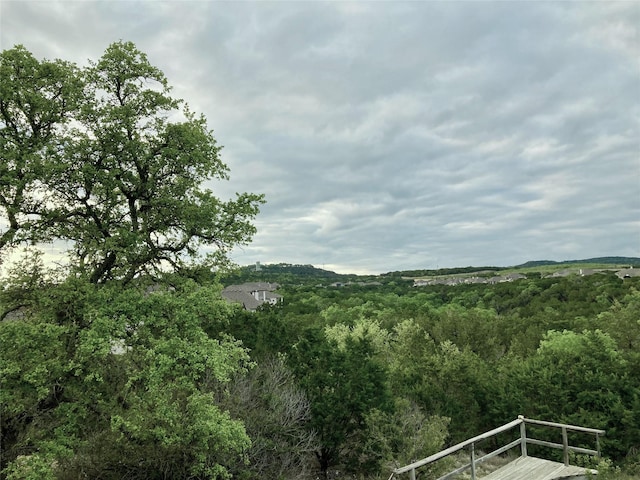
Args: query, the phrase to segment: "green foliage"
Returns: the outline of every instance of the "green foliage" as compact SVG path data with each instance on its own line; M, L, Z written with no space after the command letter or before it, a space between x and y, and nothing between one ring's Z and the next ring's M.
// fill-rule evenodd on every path
M37 454L18 457L7 469L5 472L7 480L55 480L56 460L50 457L47 457Z
M629 450L627 455L624 460L622 468L623 472L631 477L638 478L640 475L640 447L634 447Z
M380 327L379 321L371 320L361 319L356 321L354 325L350 326L343 324L335 324L325 328L325 335L329 341L334 343L338 349L342 351L346 350L349 343L354 341L359 342L368 342L371 346L373 354L383 358L387 357L386 353L389 349L390 336L388 331Z
M226 476L225 459L231 462L248 448L250 443L241 422L233 419L218 405L214 393L247 365L248 355L238 342L223 335L216 339L205 334L204 325L211 324L224 325L231 309L213 290L186 283L180 290L165 289L150 294L144 289L122 289L116 286L97 287L71 280L41 292L40 308L26 317L0 322L0 339L6 348L1 349L2 387L0 391L2 406L3 463L12 475L49 465L57 478L67 478L82 475L105 478L149 478L155 472L170 472L173 477L219 478ZM68 312L69 297L75 295L74 308Z
M322 471L326 472L328 468L341 462L348 471L367 471L374 465L361 465L358 451L366 433L366 415L374 408L384 412L390 411L393 407L387 381L385 366L377 359L375 348L367 335L360 337L350 335L346 339L342 347L318 330L308 330L294 348L291 358L292 367L311 402L311 426L317 433L321 447L316 454Z
M382 412L376 409L371 410L366 417L366 437L363 443L361 457L370 463L374 463L379 470L386 472L411 463L442 450L448 435L449 418L437 416L427 417L423 411L414 403L398 397L395 402L394 412ZM433 465L426 469L422 469L423 473L435 476L442 474L442 465Z
M632 289L628 294L619 299L614 299L609 309L599 314L593 322L609 334L615 340L623 355L630 361L640 368L640 351L640 314L640 290ZM633 368L632 371L640 374L639 369ZM605 298L606 303L609 298Z
M610 273L583 277L536 278L493 285L436 286L399 289L386 283L374 289L324 288L309 286L286 287L286 303L240 320L233 333L244 339L243 328L260 357L274 351L289 353L292 366L309 395L312 413L319 422L347 424L347 415L339 417L344 402L331 385L344 385L343 377L333 370L342 368L346 343L366 338L370 349L369 358L383 365L386 373L380 378L392 397L392 407L382 414L371 408L355 432L338 425L331 440L341 448L327 464L362 475L389 467L393 448L381 441L403 423L402 402L409 402L427 418L450 418L445 445L461 441L524 414L533 418L562 421L608 430L602 442L605 452L620 462L628 448L638 444L638 365L635 332L638 327L637 284L633 279L622 280ZM593 449L593 441L577 438L577 443ZM320 441L327 446L328 433Z
M240 478L296 478L291 472L312 476L307 458L314 453L325 473L335 469L365 478L388 477L389 469L426 456L440 448L503 424L519 415L606 429L601 442L605 454L633 469L633 448L640 443L640 402L637 343L639 293L633 278L622 281L613 275L534 279L498 285L437 286L415 289L386 285L370 288L287 287L286 302L250 314L219 300L220 285L199 286L184 275L169 275L165 286L134 280L125 288L109 283L98 288L80 277L58 282L48 277L36 258L22 263L0 294L3 312L22 304L0 324L0 339L5 343L19 337L15 350L3 354L3 405L13 404L10 417L3 417L3 464L8 472L28 463L50 471L59 478L73 478L85 473L95 476L116 465L116 475L143 476L143 472L168 471L175 477L222 477L229 472ZM577 437L571 443L593 448L593 439ZM243 347L249 347L258 366L245 372L251 364ZM209 283L212 276L194 271L190 276ZM273 359L282 353L293 374Z
M3 423L11 419L16 422L21 422L23 418L36 415L40 403L45 401L62 386L57 385L64 376L72 371L73 365L60 362L60 358L64 356L66 339L71 328L65 326L55 325L36 320L34 321L8 321L0 324L0 344L12 347L4 350L2 355L0 399L3 413Z
M568 424L583 425L606 430L607 434L602 443L605 454L618 458L625 453L625 445L630 445L639 438L637 409L638 386L629 381L626 362L618 350L615 342L609 335L598 330L579 333L568 331L559 332L551 331L545 336L536 354L524 361L516 359L504 383L508 386L502 400L512 403L512 412L518 411L532 418L543 418Z
M95 283L113 279L131 280L142 273L154 273L168 266L176 270L190 267L194 261L221 266L229 249L235 245L246 243L256 231L251 222L263 200L262 196L244 193L225 203L202 186L205 181L228 178L228 169L219 156L220 149L204 118L193 113L186 106L179 110L182 101L170 97L167 79L132 42L118 42L109 46L102 57L83 70L62 62L39 62L21 46L2 52L2 125L0 129L0 157L6 160L1 168L0 214L10 227L2 233L0 248L36 240L62 239L71 243L70 259L75 270ZM200 258L201 247L207 247L211 253L207 259Z
M82 92L82 84L76 67L60 60L40 62L21 45L0 53L0 175L0 208L5 230L0 232L0 252L4 253L8 247L17 244L47 239L50 223L42 211L43 200L48 200L49 194L46 181L50 180L49 155L58 145L59 129L68 122L79 104Z

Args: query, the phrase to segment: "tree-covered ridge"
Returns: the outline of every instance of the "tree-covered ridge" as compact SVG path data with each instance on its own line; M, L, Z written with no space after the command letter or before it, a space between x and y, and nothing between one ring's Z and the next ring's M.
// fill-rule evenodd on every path
M551 260L532 261L526 262L516 267L523 268L536 267L540 266L553 265L578 264L616 265L621 266L627 266L640 267L640 258L636 257L630 257L611 256L607 257L601 257L579 260L549 261Z
M220 280L226 285L258 281L267 281L282 284L302 284L334 282L356 277L354 275L342 275L329 270L318 268L308 264L304 265L298 264L279 263L277 264L258 264L240 267L236 267L233 271L226 273Z
M371 275L340 274L308 264L291 264L287 263L269 264L257 264L238 267L231 272L226 274L221 280L225 285L253 281L269 281L285 284L325 285L336 282L351 283L378 281L384 283L406 279L433 277L460 276L476 276L487 277L509 273L522 273L533 277L551 274L562 269L574 269L577 274L580 268L587 269L620 269L632 267L640 267L640 258L634 257L600 257L591 259L575 260L569 260L560 262L548 261L531 261L515 266L504 267L488 266L473 266L449 268L404 270Z

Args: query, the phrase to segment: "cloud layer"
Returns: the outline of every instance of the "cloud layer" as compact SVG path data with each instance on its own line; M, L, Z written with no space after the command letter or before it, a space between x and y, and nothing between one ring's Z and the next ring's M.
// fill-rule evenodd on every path
M252 244L234 252L233 257L239 264L284 262L312 264L343 272L357 273L467 265L512 265L535 259L561 260L607 255L640 256L640 4L636 2L240 2L187 1L47 2L3 0L0 6L0 40L2 49L21 43L40 58L64 58L82 64L101 55L108 44L119 39L134 41L168 77L176 96L184 98L193 110L204 113L224 148L222 156L231 169L232 181L210 186L224 198L239 190L266 193L267 202L256 222L259 231Z

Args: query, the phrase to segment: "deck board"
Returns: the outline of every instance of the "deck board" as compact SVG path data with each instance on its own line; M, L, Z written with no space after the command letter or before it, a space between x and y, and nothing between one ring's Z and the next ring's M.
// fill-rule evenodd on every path
M483 480L551 480L577 476L585 476L589 473L596 474L596 471L574 466L565 466L564 464L534 457L520 457L483 478Z

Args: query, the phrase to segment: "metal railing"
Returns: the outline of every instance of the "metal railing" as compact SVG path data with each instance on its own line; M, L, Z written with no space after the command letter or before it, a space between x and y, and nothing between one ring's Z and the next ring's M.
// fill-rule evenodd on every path
M604 430L595 429L565 424L530 419L520 416L516 419L502 426L469 439L435 454L405 466L395 469L388 480L392 480L398 474L409 473L410 480L416 480L416 470L466 448L469 448L470 462L438 478L437 480L446 480L467 470L471 469L471 480L477 480L476 467L480 464L515 447L520 446L522 458L527 456L527 444L538 445L553 448L563 449L564 464L569 466L569 451L600 457L600 444L599 437L605 434ZM476 457L476 443L520 426L520 438L513 441L491 452L480 457ZM526 426L528 424L562 429L562 444L544 441L527 437ZM582 432L595 435L596 450L588 449L569 445L568 438L568 431Z

